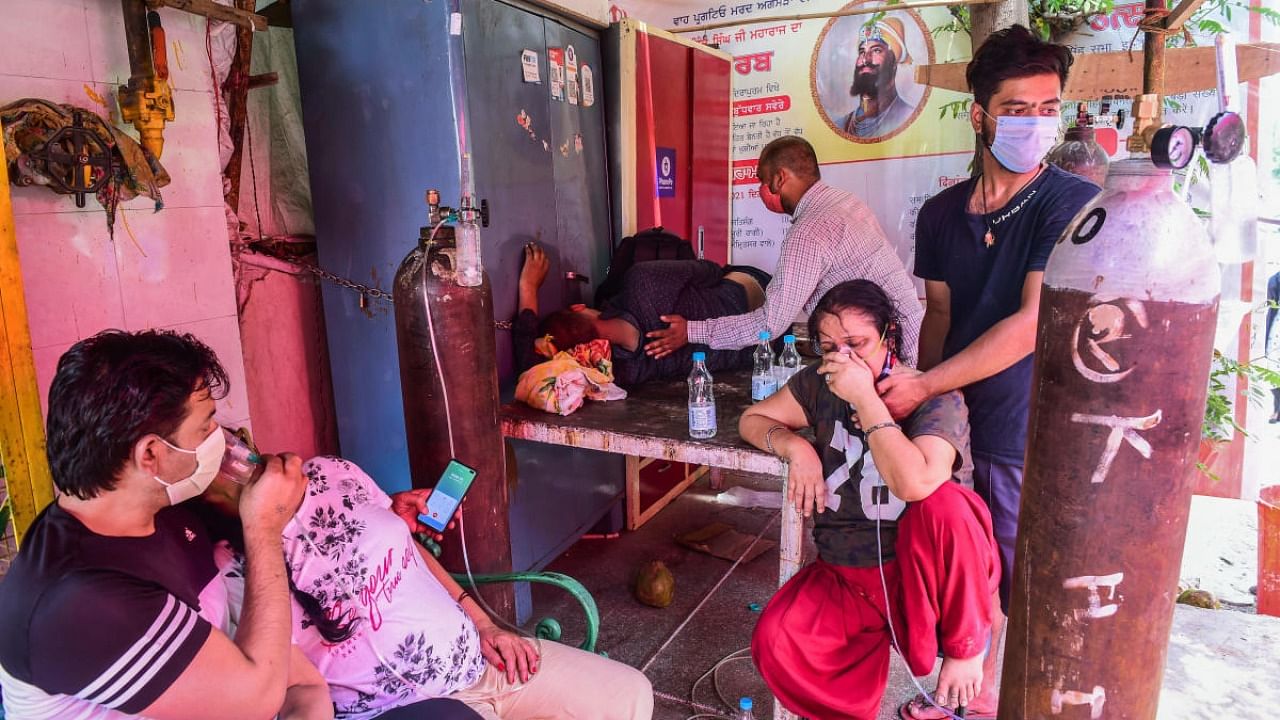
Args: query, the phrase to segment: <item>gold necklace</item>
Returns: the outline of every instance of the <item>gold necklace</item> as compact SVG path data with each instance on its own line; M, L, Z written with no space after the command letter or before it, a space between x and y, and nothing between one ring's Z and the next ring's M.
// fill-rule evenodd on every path
M979 177L983 204L983 220L986 230L983 240L985 247L989 249L995 245L995 239L993 232L992 225L988 218L988 208L985 173ZM1042 162L1033 176L1023 183L1021 187L1010 196L1010 201L1015 198L1039 176L1046 166Z

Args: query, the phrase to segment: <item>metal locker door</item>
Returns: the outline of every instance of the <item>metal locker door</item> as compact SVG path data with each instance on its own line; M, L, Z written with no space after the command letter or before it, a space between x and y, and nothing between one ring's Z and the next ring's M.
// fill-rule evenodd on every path
M558 50L564 61L565 84L562 100L550 95L558 239L565 271L589 277L589 282L566 280L566 296L581 295L571 301L589 303L607 270L612 242L605 152L606 144L603 110L604 104L600 59L600 40L549 19L546 23L546 43L549 54Z
M522 248L528 241L538 240L552 256L551 274L538 299L548 309L562 308L561 285L552 281L560 271L557 236L553 166L551 162L543 18L501 2L484 0L463 3L470 132L477 197L488 200L491 209L490 226L481 230L483 262L492 286L495 320L511 319L516 312L518 279L522 261ZM496 334L500 384L506 386L515 382L511 333L501 330ZM543 83L524 83L520 56L526 48L539 53Z
M609 250L602 105L598 86L594 105L580 118L569 117L561 101L552 100L547 38L562 32L572 33L575 49L598 65L598 40L569 30L535 13L493 0L483 0L464 4L464 41L466 47L469 109L477 195L491 203L491 226L482 230L484 263L493 287L495 319L514 316L523 244L537 239L551 255L551 269L538 300L543 314L565 307L569 302L565 272L571 270L597 283L603 278ZM608 512L622 494L625 462L621 456L515 441L516 477L510 508L513 567L517 570L541 569L565 549ZM508 399L515 380L510 332L498 331L499 377ZM539 82L525 82L520 58L525 49L537 53ZM523 621L532 609L527 588L517 592L517 617ZM594 287L583 286L580 296L590 299ZM580 133L584 149L579 154L575 137Z

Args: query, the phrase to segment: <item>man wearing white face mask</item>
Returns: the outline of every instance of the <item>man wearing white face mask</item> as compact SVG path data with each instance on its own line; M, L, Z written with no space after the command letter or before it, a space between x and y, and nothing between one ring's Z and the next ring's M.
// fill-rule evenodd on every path
M975 53L966 73L974 98L969 118L982 151L979 175L939 193L922 206L917 221L915 274L926 283L926 311L919 345L919 375L892 375L877 384L893 416L906 417L928 399L952 390L962 389L969 410L975 489L989 505L1002 560L1001 605L1007 614L1012 577L1039 301L1043 273L1054 245L1074 215L1100 191L1088 181L1042 161L1059 136L1061 97L1073 57L1067 47L1041 41L1025 27L1015 26L993 33ZM985 684L982 696L969 706L969 718L995 717L995 682ZM902 707L906 719L945 717L917 700ZM983 674L995 679L996 652L991 652ZM996 623L991 648L998 648L1001 623Z
M32 720L73 717L89 720L141 717L180 720L235 718L333 718L324 679L289 643L290 609L280 533L300 503L305 486L297 456L269 457L260 479L246 489L240 503L249 557L244 622L234 642L196 613L225 587L217 580L210 541L202 524L179 503L203 493L218 473L225 445L224 430L214 421L215 399L228 388L226 374L211 350L191 336L159 331L132 333L107 331L77 343L61 357L49 394L47 452L58 497L36 518L0 588L0 677L7 716Z

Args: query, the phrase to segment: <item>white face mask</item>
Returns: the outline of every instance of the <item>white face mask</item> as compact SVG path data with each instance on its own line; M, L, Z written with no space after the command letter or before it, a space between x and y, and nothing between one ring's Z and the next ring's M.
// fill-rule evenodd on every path
M1046 155L1057 144L1060 121L1059 116L992 116L983 109L983 113L997 121L994 138L988 148L999 163L1011 172L1022 174L1035 170Z
M193 450L177 447L161 437L162 442L175 451L196 456L197 467L188 477L172 482L168 482L154 475L156 481L164 485L171 505L176 505L201 494L209 487L219 471L226 446L224 430L220 426Z

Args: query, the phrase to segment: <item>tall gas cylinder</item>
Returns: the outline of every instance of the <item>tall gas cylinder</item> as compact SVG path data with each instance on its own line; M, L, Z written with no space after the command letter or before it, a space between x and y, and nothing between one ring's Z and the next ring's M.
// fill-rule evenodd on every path
M1046 271L1041 299L1026 463L999 716L1000 720L1110 718L1155 719L1166 656L1202 424L1220 289L1212 243L1193 211L1173 194L1171 173L1141 158L1112 163L1104 191L1074 219L1056 246Z
M478 472L463 504L463 520L471 569L475 574L510 572L512 567L504 444L498 417L500 405L496 361L492 293L487 275L475 288L458 285L452 228L440 228L405 257L397 272L393 289L398 351L411 475L414 487L433 487L452 458L471 467ZM514 620L514 598L512 585L484 585L483 592L488 604L509 620ZM465 570L457 528L446 534L442 562L452 573Z

